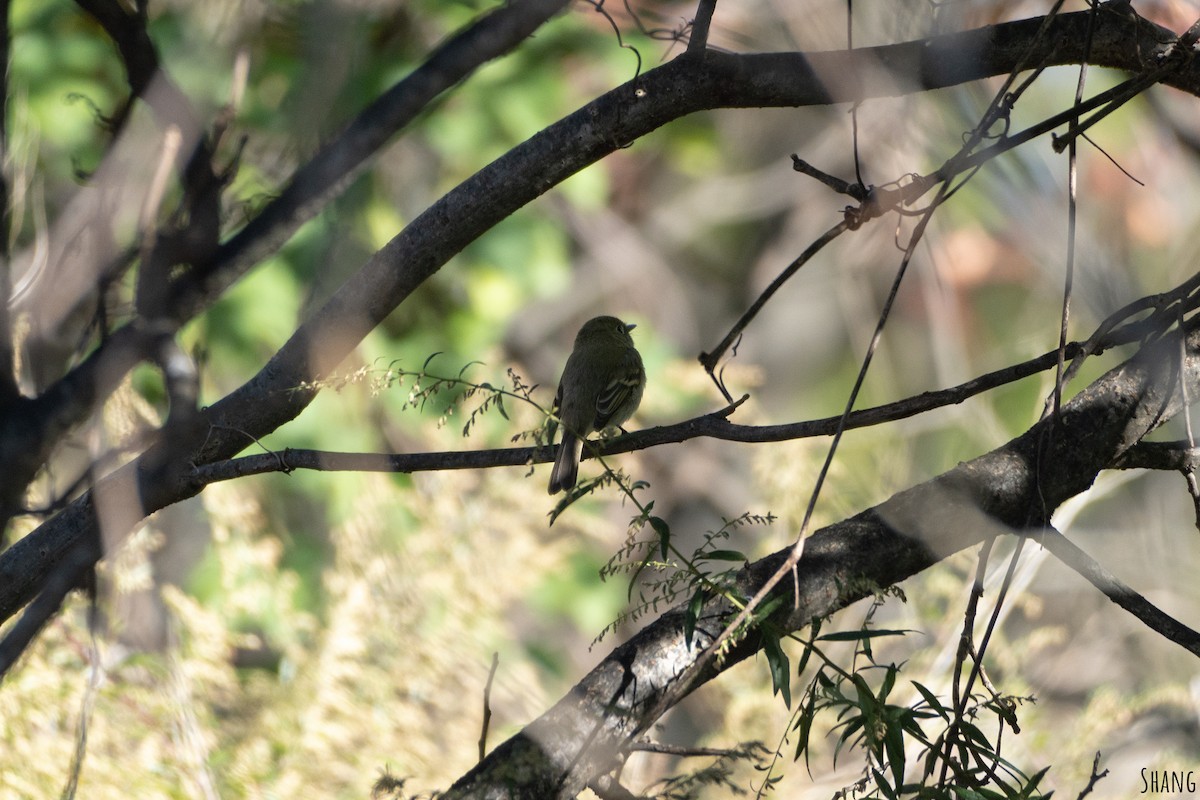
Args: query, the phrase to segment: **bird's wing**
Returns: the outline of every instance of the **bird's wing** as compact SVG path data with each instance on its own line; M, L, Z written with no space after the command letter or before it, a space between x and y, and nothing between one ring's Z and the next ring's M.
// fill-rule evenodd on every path
M623 408L641 381L640 372L640 362L635 352L623 360L620 368L609 381L597 397L594 429L600 431L611 425L614 415Z

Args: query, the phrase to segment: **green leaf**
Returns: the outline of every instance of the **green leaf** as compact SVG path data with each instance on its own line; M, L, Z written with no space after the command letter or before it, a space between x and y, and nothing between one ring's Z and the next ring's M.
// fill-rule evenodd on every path
M871 773L875 783L881 794L890 800L897 800L898 796L897 789L893 787L879 770L872 768Z
M774 694L782 694L785 706L790 709L791 705L790 682L790 662L786 652L782 649L778 635L764 630L762 640L764 653L766 657L772 678Z
M865 712L873 711L876 707L875 696L864 676L857 672L851 675L852 682L857 692L859 703L859 707Z
M665 561L668 555L668 548L671 534L669 526L665 520L660 517L651 515L648 520L655 533L659 536L661 558Z
M751 624L757 624L766 619L778 609L783 603L785 599L782 595L778 595L767 600L754 609L751 618Z
M959 797L965 800L1004 800L1004 795L998 793L994 791L983 788L971 788L955 786L951 786L952 791Z
M949 712L934 693L922 684L916 681L912 681L912 684L922 696L929 707L931 709L944 719L949 721Z
M894 687L896 677L898 673L898 668L893 664L888 666L877 696L880 703L884 703Z
M985 753L989 755L994 754L994 748L992 744L985 734L976 726L973 723L963 720L960 725L960 730L980 749Z
M814 647L811 645L805 645L804 648L803 653L797 665L796 672L797 677L802 676L809 660L810 660Z
M1047 773L1050 767L1045 767L1029 778L1025 786L1021 791L1018 797L1022 800L1034 800L1035 797L1040 798L1048 798L1050 794L1042 795L1035 795L1034 793L1038 785Z
M810 686L803 709L799 715L794 727L797 732L797 743L795 760L799 759L801 752L804 753L806 767L809 766L809 753L808 748L812 727L816 712L816 694Z
M863 717L857 716L845 723L845 729L835 746L834 759L835 764L842 748L851 738L863 728Z
M884 748L891 770L894 786L899 787L903 785L905 765L905 751L903 734L901 728L893 725L889 725L884 735Z

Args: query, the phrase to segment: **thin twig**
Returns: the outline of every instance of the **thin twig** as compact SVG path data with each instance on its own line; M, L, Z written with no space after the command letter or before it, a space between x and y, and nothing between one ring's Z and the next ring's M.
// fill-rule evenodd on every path
M1145 187L1145 183L1136 177L1102 147L1086 134L1081 134L1083 139L1107 159L1112 164L1128 178L1140 187Z
M684 757L736 757L740 751L735 749L704 747L690 747L643 740L635 742L630 746L630 751L635 751Z
M91 661L87 684L80 705L80 716L77 729L75 748L72 758L70 771L67 784L60 796L64 800L75 800L87 747L89 727L103 672L103 665L100 652L96 626L93 619L89 624L89 657ZM95 603L94 597L91 602Z
M996 538L993 534L983 542L978 556L974 578L963 616L963 624L955 659L951 689L951 698L954 714L945 736L941 761L942 766L938 781L939 786L945 786L951 768L953 750L969 697L969 691L964 692L962 688L962 669L969 655L976 652L973 642L975 622L977 615L979 602L983 595L986 570Z
M1077 797L1077 800L1082 800L1093 791L1098 782L1109 774L1108 770L1099 771L1099 767L1101 756L1099 750L1095 755L1089 779L1087 784Z
M1071 139L1068 149L1068 206L1066 259L1063 294L1060 318L1059 343L1059 356L1051 402L1046 405L1057 420L1060 414L1065 373L1065 351L1068 333L1074 280L1077 224L1077 193L1078 181L1077 158L1077 140ZM1078 108L1082 102L1093 38L1098 5L1093 5L1090 10L1085 49L1085 56L1080 65L1073 105ZM1049 433L1053 437L1053 425ZM1072 123L1079 121L1077 116Z
M492 714L490 706L490 697L494 678L498 668L499 660L498 652L494 652L492 658L487 680L484 688L481 730L478 746L479 760L482 761L486 755L488 733Z
M699 0L697 10L691 28L691 33L687 47L687 53L701 53L706 49L710 32L712 18L715 12L716 0Z
M867 189L860 183L851 183L824 172L801 158L796 154L792 154L793 169L817 180L837 192L851 197L860 202L866 201L868 194Z
M1065 565L1075 571L1091 583L1111 600L1165 638L1180 645L1200 657L1200 633L1183 624L1151 603L1142 595L1124 583L1054 528L1047 526L1044 533L1039 532L1039 542Z
M862 169L859 146L859 124L858 117L859 103L852 103L849 111L851 119L851 145L856 179L858 187L865 191L865 183L862 176ZM854 46L853 5L853 0L846 0L846 45L848 50L853 50Z
M710 352L702 353L698 359L712 377L716 366L729 348L733 346L744 330L776 291L830 242L850 227L847 221L843 219L815 240L768 285L730 330L722 341ZM732 399L722 386L722 392L728 400Z
M68 592L79 586L81 580L93 566L95 559L93 548L81 545L76 547L61 559L55 570L43 584L37 596L27 607L24 613L0 640L0 677L6 675L45 624L56 614Z

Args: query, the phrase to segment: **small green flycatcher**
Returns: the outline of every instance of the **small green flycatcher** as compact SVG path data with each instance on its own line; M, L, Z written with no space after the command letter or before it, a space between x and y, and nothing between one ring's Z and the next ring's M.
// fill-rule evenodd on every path
M612 316L599 316L588 321L579 330L562 374L554 403L548 438L552 443L558 421L564 426L562 440L551 475L548 489L550 494L573 488L576 484L582 441L592 432L619 426L631 417L641 401L646 380L643 363L630 334L635 325L627 324Z

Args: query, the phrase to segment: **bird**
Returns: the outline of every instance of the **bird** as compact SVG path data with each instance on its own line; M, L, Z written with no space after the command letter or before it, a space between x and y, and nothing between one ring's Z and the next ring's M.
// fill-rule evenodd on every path
M598 316L584 323L577 334L572 351L565 364L554 402L547 440L553 442L557 424L561 422L563 429L562 439L551 474L548 489L551 495L575 487L583 440L591 433L619 426L630 418L641 401L646 381L644 365L630 334L636 325L628 324L613 316Z

